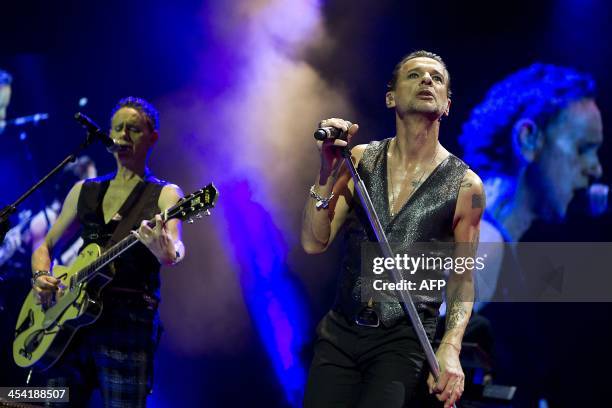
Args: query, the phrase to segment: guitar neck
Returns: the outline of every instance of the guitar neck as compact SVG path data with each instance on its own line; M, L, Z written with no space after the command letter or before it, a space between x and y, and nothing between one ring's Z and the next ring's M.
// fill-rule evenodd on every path
M171 208L163 212L161 216L164 223L171 219L189 220L187 222L193 222L192 217L201 218L201 213L210 214L209 209L213 207L218 197L218 191L211 182L209 185L183 198ZM132 233L101 254L96 260L76 273L76 278L73 282L76 284L87 282L97 275L99 271L139 241ZM147 224L151 227L155 226L155 219L150 219Z
M130 234L106 251L94 261L86 267L77 272L76 277L76 285L90 280L103 268L138 242L138 239L132 234Z

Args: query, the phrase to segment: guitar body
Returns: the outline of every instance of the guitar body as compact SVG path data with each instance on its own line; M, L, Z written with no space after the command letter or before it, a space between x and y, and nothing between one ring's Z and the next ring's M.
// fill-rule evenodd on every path
M57 361L79 328L92 323L97 320L102 311L102 304L99 298L100 291L111 280L110 276L100 275L90 282L72 286L73 278L78 271L88 266L101 255L101 248L95 244L91 244L83 249L73 264L69 267L56 266L53 270L53 275L61 280L62 285L66 287L63 294L52 306L45 310L40 304L36 304L36 295L34 289L29 292L24 302L18 317L15 332L15 339L13 343L13 355L15 363L22 368L30 367L39 370L46 370Z

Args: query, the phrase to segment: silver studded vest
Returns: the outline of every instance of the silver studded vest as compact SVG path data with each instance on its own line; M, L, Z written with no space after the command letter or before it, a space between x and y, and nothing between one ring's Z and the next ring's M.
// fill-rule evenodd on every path
M390 139L372 142L368 145L358 165L358 171L368 191L388 239L397 254L407 249L414 243L431 242L454 242L453 219L461 182L467 171L468 167L464 162L452 154L438 165L392 219L390 214L387 190L387 152ZM344 248L334 310L340 311L351 320L369 300L362 299L361 248L364 242L375 241L375 236L356 194L351 204L351 210L345 223ZM374 303L374 307L382 323L387 327L406 317L396 297L387 301ZM411 295L418 310L428 309L437 311L442 301L442 294L435 296Z

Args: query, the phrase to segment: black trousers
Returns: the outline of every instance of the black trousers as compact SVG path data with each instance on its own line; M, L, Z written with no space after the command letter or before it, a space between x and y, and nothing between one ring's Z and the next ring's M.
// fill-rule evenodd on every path
M305 408L346 408L350 407L369 408L430 407L441 406L437 399L428 396L426 381L429 371L424 354L412 327L407 318L390 328L380 327L375 328L356 325L340 313L332 310L323 318L318 327L313 359L309 374L304 403ZM431 342L436 329L437 317L421 317Z

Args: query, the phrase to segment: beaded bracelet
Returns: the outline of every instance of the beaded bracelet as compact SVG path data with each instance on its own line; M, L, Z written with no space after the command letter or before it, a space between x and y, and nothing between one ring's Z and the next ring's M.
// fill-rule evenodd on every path
M35 283L38 277L48 275L50 275L50 272L45 270L35 270L31 280L32 286L35 286Z

